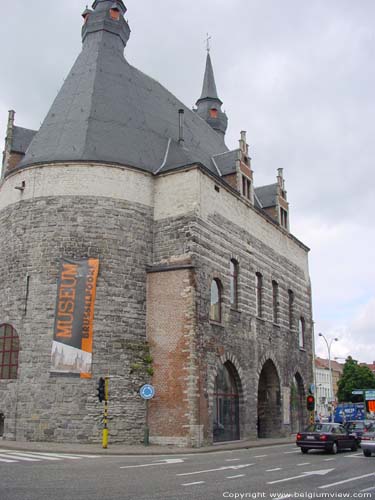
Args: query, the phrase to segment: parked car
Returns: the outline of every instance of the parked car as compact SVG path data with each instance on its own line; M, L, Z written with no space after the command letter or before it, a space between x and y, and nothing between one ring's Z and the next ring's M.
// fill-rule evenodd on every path
M361 443L361 447L363 451L364 456L369 457L371 457L372 452L373 453L375 454L375 425L373 424L363 433Z
M309 449L321 449L335 454L342 449L351 449L352 451L356 451L358 447L356 436L348 432L342 424L332 423L317 423L307 428L306 430L297 434L296 439L296 445L300 447L302 453L307 453Z
M352 421L347 421L344 425L344 426L348 431L351 434L355 435L357 439L357 443L360 445L363 433L369 429L373 426L373 422L368 420L354 420Z

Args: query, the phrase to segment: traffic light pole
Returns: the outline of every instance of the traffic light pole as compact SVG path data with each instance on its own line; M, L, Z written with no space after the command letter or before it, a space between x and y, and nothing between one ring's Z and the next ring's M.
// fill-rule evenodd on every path
M108 397L109 381L109 377L105 377L105 387L104 408L103 422L102 441L102 447L107 450L108 444L108 432L109 434L108 425Z

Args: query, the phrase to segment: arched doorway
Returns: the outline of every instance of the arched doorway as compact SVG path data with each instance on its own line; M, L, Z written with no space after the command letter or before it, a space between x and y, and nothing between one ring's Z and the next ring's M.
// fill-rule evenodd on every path
M260 376L258 388L258 415L257 420L258 438L275 437L280 436L281 432L281 406L280 383L279 377L275 365L271 360L267 360L263 366Z
M240 439L239 397L239 389L237 381L238 376L235 368L229 361L219 368L215 381L213 400L213 438L214 442L231 441Z
M291 386L290 401L290 414L291 432L297 432L301 430L305 427L304 412L304 408L305 394L303 382L301 375L298 373L296 373L292 380Z

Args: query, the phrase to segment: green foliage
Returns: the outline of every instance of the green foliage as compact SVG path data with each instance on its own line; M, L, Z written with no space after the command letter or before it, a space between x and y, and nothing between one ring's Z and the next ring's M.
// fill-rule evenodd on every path
M352 391L358 389L375 389L375 376L367 366L359 365L357 361L352 359L349 355L344 366L343 373L338 382L338 392L337 394L339 402L355 402L362 401L362 396L357 396L352 394Z

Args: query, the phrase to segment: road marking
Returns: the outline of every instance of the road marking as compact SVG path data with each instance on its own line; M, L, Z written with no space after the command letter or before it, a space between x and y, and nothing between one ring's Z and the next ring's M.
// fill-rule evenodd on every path
M69 455L53 453L44 453L41 455L45 456L49 456L59 458L64 458L74 460L81 460L82 458L82 456L74 455ZM39 453L35 452L35 455L39 456Z
M21 455L15 456L12 455L15 459L23 461L40 461L39 459L35 458L29 458ZM11 455L7 454L0 454L0 457L7 458L11 457Z
M302 475L286 478L269 482L266 484L273 484L290 481L296 479L302 478L306 478L307 476L318 475L325 475L334 470L336 469L327 469L325 470L319 470L306 472L302 473Z
M162 465L168 465L173 464L182 463L185 461L181 459L165 459L165 460L157 462L155 462L147 464L142 464L127 466L121 466L120 469L125 469L142 467L146 467Z
M270 472L282 470L282 468L278 468L280 467L266 470L266 472Z
M241 474L239 475L231 476L227 476L226 479L233 479L243 477L245 477L245 474Z
M351 458L356 457L363 456L363 454L361 452L359 453L346 455L345 458Z
M19 458L19 456L22 456L32 458L48 460L55 461L59 461L62 459L55 457L45 456L41 454L25 453L11 452L13 453L9 453L9 456L15 458Z
M323 460L328 462L329 461L334 461L337 459L333 458L328 458L330 459L325 459Z
M235 470L236 470L248 467L254 465L254 463L250 463L252 464L246 464L235 466L226 466L214 469L204 470L200 471L196 471L187 473L182 473L176 475L178 476L184 476L193 475L211 472L226 470L230 469Z
M296 465L299 466L297 467L309 465L312 463L301 463Z
M256 455L258 456L254 456L254 458L261 458L269 456L267 455Z
M0 462L11 463L17 462L15 461L17 460L4 459L0 458Z
M368 474L351 478L347 479L337 482L320 486L319 487L320 489L325 488L327 488L341 484L347 483L348 482L357 480L362 479L368 477L375 476L375 473L372 473Z
M240 458L236 458L234 459L226 459L227 462L238 461L242 460Z
M286 454L300 453L300 450L293 450L295 451L285 452L283 453Z
M371 487L367 488L359 491L362 492L366 492L375 491L375 487Z
M204 481L197 481L199 482L195 482L182 484L182 486L190 486L194 485L203 484L206 482Z

